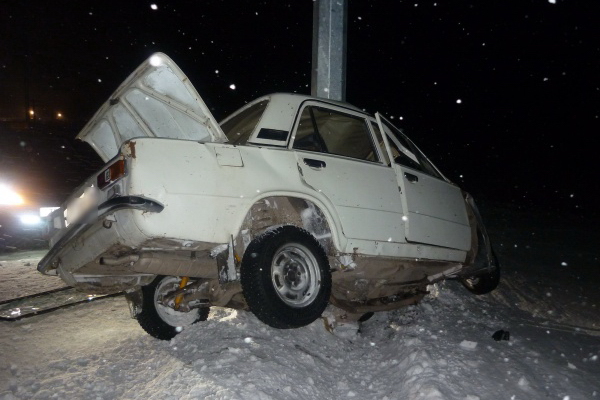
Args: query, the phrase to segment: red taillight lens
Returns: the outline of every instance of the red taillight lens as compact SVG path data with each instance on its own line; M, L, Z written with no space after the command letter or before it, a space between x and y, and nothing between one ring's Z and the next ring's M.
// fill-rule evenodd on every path
M101 172L97 177L97 185L99 189L103 189L124 176L125 176L125 161L122 159L120 159Z

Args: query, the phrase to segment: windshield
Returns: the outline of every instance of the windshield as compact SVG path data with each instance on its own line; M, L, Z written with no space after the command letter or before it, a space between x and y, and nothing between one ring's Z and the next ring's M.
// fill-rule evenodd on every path
M221 124L221 128L227 137L229 143L239 145L244 145L248 140L258 123L268 103L268 100L264 100L251 106L226 120Z

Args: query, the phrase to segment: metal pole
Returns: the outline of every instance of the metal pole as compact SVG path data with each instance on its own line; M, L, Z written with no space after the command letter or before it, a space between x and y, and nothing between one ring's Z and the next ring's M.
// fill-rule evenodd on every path
M346 93L346 58L347 36L347 0L315 0L313 8L313 30L311 92L312 96L344 101Z

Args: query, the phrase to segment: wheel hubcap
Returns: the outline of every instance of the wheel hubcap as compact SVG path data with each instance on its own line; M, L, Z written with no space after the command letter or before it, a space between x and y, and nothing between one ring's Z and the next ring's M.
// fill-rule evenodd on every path
M172 308L173 304L162 304L163 297L179 288L180 279L176 277L166 277L158 284L154 293L154 303L159 317L166 323L174 327L183 327L193 324L198 319L199 311L195 308L189 312L181 312L177 311Z
M298 308L308 305L317 297L321 279L320 272L317 260L309 249L302 245L297 243L290 243L279 248L274 255L271 270L272 282L277 294L284 303L291 307Z

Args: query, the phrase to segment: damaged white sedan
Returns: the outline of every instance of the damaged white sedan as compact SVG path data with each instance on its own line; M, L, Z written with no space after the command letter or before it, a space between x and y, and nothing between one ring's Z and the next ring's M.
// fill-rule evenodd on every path
M458 278L476 295L495 289L501 276L483 224L471 197L447 179L400 130L379 114L370 115L349 104L294 94L271 94L251 102L218 124L186 76L165 54L156 54L142 64L115 92L77 136L91 145L107 165L85 181L49 219L50 250L37 267L42 274L58 274L68 285L92 294L125 291L133 315L147 332L160 339L170 339L185 326L207 318L211 305L248 310L274 328L303 327L319 318L329 303L353 317L416 303L427 293L427 285L448 278Z

